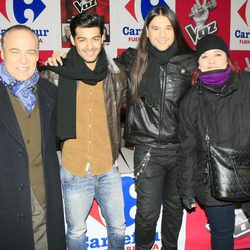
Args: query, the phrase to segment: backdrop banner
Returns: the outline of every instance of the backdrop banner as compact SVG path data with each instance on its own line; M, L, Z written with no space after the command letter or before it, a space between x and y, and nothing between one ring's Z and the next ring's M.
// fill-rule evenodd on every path
M167 6L177 13L184 35L191 47L195 47L198 40L205 34L215 33L223 37L227 43L231 52L231 58L239 63L243 70L250 71L250 0L244 0L175 0L52 0L0 0L0 36L9 27L16 24L23 24L32 28L39 38L40 46L40 65L47 60L54 50L67 52L71 45L69 40L70 34L69 24L73 16L84 11L91 12L96 12L103 16L105 21L105 48L113 58L129 47L136 47L139 39L144 20L149 10L157 6ZM210 250L209 240L210 236L209 226L203 208L197 207L196 211L190 214L184 213L183 223L179 239L179 250ZM134 218L136 210L136 197L132 171L126 168L126 164L119 158L121 168L125 168L122 174L123 187L125 203L126 229L126 250L134 250ZM101 215L98 205L94 202L88 221L87 243L90 249L107 249L107 240L105 223ZM250 248L250 224L248 219L241 208L235 210L236 215L235 234L235 249L244 248ZM161 249L160 220L159 218L156 235L156 240L153 249ZM123 149L130 165L133 166L133 151ZM198 16L194 16L193 5L199 5Z

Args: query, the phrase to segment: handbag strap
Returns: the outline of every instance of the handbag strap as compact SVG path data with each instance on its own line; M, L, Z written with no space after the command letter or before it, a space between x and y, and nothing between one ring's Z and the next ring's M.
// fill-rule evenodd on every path
M203 93L199 93L199 105L200 103L199 108L200 106L199 111L201 116L201 120L202 126L204 129L205 133L204 136L205 134L205 138L208 154L208 158L211 159L210 144L211 144L210 139L208 132L208 125L206 112L204 102L202 95L204 95Z
M204 102L203 97L202 98L203 93L199 92L199 110L201 118L201 123L204 130L205 131L204 136L205 134L205 139L207 150L207 156L206 167L204 171L204 175L203 180L204 184L206 184L209 178L208 179L209 173L210 163L211 159L210 142L210 138L208 134L207 117L206 115Z

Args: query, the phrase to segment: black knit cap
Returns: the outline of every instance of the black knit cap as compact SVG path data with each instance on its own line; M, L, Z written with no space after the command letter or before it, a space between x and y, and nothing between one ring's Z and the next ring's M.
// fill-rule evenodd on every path
M230 55L227 44L225 42L222 38L214 34L208 34L210 35L206 35L200 39L197 43L196 48L196 55L197 61L201 55L205 52L212 49L218 49L222 50L226 53L229 58L230 56Z

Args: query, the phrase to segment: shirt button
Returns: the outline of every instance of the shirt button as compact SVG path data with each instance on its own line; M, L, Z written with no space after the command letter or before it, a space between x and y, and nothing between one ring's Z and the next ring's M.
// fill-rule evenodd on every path
M25 215L22 213L17 213L17 216L20 221L23 221L25 219Z
M30 144L30 139L28 139L27 142L27 144Z
M18 187L18 190L21 191L24 189L24 185L22 184L21 183Z
M23 155L23 151L22 150L18 150L17 153L18 157L22 157Z

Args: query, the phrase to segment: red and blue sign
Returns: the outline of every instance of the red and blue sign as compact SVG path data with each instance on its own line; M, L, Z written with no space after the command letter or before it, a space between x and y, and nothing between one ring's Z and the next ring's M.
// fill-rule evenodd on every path
M13 13L16 20L19 24L25 24L28 20L29 19L25 17L25 14L26 10L31 10L33 13L33 17L34 15L32 22L34 22L37 18L44 10L46 7L46 6L42 0L34 0L29 4L26 3L25 0L13 0ZM7 0L1 0L0 3L0 13L10 22L9 14L7 8Z

